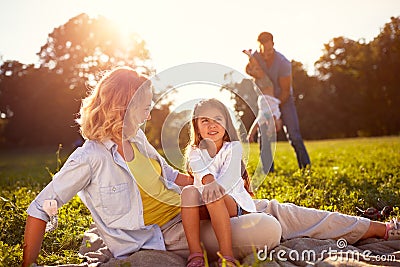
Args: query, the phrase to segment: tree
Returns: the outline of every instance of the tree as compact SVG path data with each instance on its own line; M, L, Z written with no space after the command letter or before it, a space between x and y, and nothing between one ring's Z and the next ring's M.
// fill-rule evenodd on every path
M329 96L329 105L333 106L336 111L330 118L335 125L340 137L398 134L400 130L400 116L398 110L400 103L400 82L397 77L400 66L400 17L392 17L390 22L386 24L379 35L369 44L362 40L355 41L342 37L335 38L325 45L324 55L315 63L325 84L325 91Z
M91 18L84 13L71 19L65 24L57 28L50 34L47 42L41 49L39 53L41 64L38 69L31 65L27 66L15 61L4 62L0 69L0 113L9 114L3 135L6 142L16 145L33 146L46 145L71 144L79 137L78 130L74 121L79 110L80 100L86 96L88 86L93 86L103 70L122 64L137 68L143 67L144 73L153 71L149 66L149 53L145 46L145 42L137 35L131 35L126 42L122 35L114 25L103 17Z
M378 130L377 134L398 134L400 131L400 113L398 112L400 104L400 82L399 78L400 60L400 17L391 17L390 22L385 24L379 35L370 43L371 52L374 56L374 60L372 67L371 75L375 78L372 89L369 94L371 104L375 107L371 115L374 116L374 127Z
M14 117L14 110L18 109L18 105L23 98L23 94L21 91L21 82L19 78L26 74L28 71L29 66L27 66L17 61L5 61L0 67L0 122L0 144L6 143L6 129L9 124L10 119Z
M137 68L142 68L144 73L151 74L155 71L149 67L149 52L146 47L146 43L137 34L133 34L126 36L120 31L116 25L102 16L93 19L84 13L70 19L67 23L55 29L49 35L46 44L42 46L38 54L42 67L46 67L58 74L62 74L66 78L70 88L73 88L82 79L91 83L98 78L94 75L100 71L109 69L114 66L121 65L129 66Z
M234 106L235 108L236 116L240 118L243 122L246 131L248 131L252 124L258 111L257 106L257 95L255 91L255 86L252 80L245 78L238 82L233 81L223 85L222 89L227 89L232 93L231 97L235 104Z
M301 129L302 136L306 139L319 139L333 137L335 136L331 135L335 132L335 127L330 122L330 118L335 111L331 105L325 104L329 102L329 94L323 90L324 81L320 81L317 77L310 77L307 73L302 63L294 61L292 61L293 94L299 119L299 122Z
M368 45L361 42L357 42L343 37L336 37L327 44L324 45L325 49L323 55L316 63L317 68L322 77L325 82L326 88L326 92L329 96L328 103L334 107L335 113L331 115L330 119L335 126L338 137L353 137L359 135L360 131L365 131L366 120L365 115L367 111L365 105L365 101L368 89L368 65L370 61Z
M46 69L36 69L31 66L25 69L21 75L16 72L8 72L11 74L2 79L0 86L5 96L1 101L0 107L7 107L7 124L4 130L4 138L11 144L25 146L65 143L69 143L78 137L77 128L71 128L74 124L73 120L79 104L70 96L71 90L62 90L62 82L53 75ZM72 111L74 105L76 109Z

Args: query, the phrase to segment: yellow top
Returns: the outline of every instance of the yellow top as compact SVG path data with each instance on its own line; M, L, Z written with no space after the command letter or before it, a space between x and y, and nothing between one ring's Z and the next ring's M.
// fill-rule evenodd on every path
M135 156L133 161L127 163L135 179L138 184L142 199L144 212L143 212L145 225L155 224L162 226L180 213L180 195L172 190L167 189L160 179L161 173L161 167L158 161L152 158L149 158L140 153L136 145L132 143Z

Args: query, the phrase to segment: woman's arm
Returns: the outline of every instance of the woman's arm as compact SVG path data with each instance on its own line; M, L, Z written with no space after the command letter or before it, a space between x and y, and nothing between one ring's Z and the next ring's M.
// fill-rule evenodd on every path
M180 173L179 173L176 178L175 181L176 184L180 186L183 186L192 185L194 181L194 178L186 174Z
M35 263L40 251L44 235L46 224L46 222L42 220L28 215L26 223L24 238L23 253L23 260L22 267L28 266L33 263Z
M27 210L28 216L26 224L24 240L23 257L24 266L28 266L36 260L40 251L47 221L49 220L49 216L45 210L45 202L49 200L56 200L58 208L69 201L77 193L90 183L91 173L91 168L86 160L83 160L79 152L73 152L58 173L55 174L52 181L47 185L31 203Z

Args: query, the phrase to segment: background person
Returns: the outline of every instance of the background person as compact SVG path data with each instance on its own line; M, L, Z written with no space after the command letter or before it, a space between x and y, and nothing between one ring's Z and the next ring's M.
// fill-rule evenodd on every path
M281 116L286 136L295 151L299 168L304 168L311 164L310 159L304 144L300 131L299 123L296 108L294 103L292 83L291 62L286 59L283 55L274 49L273 35L267 32L263 32L258 35L259 51L254 52L254 56L257 60L259 65L267 76L270 78L273 84L274 94L281 102L280 106ZM267 131L262 124L259 129L260 153L264 173L274 172L274 165L271 148L271 139L265 134ZM249 62L249 66L245 67L249 75L253 76L255 74L251 71L254 63ZM256 79L256 82L261 79Z
M249 50L243 50L244 53L249 56L249 63L246 67L246 72L251 73L256 83L257 87L255 88L257 94L262 93L258 96L257 101L258 113L253 123L250 128L246 139L250 142L254 142L254 136L258 129L259 129L259 125L264 125L263 129L267 128L267 132L265 133L269 138L273 138L275 136L275 132L279 132L282 127L281 113L279 108L280 100L274 96L274 91L272 82L269 78L264 72L258 63L257 59L253 55L251 49Z

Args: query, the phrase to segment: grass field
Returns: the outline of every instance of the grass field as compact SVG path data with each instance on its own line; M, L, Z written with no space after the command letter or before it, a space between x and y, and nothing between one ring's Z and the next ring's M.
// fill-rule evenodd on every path
M254 179L263 182L256 192L256 198L274 198L282 202L291 202L299 205L356 215L356 206L364 208L376 205L378 199L396 207L393 216L399 216L400 196L400 137L383 137L379 138L351 139L305 142L311 158L312 168L304 170L298 170L294 151L287 142L278 142L275 157L275 173L265 176L260 174L257 168L259 158L257 144L251 144L248 164L248 170ZM51 179L51 173L55 173L71 151L61 150L61 154L56 155L57 147L51 149L0 151L0 184L1 188L0 199L0 266L19 266L22 256L22 244L26 212L28 205L40 191ZM59 227L56 231L46 234L39 260L40 264L78 263L82 260L77 255L83 232L87 229L92 220L88 211L76 196L59 211Z

